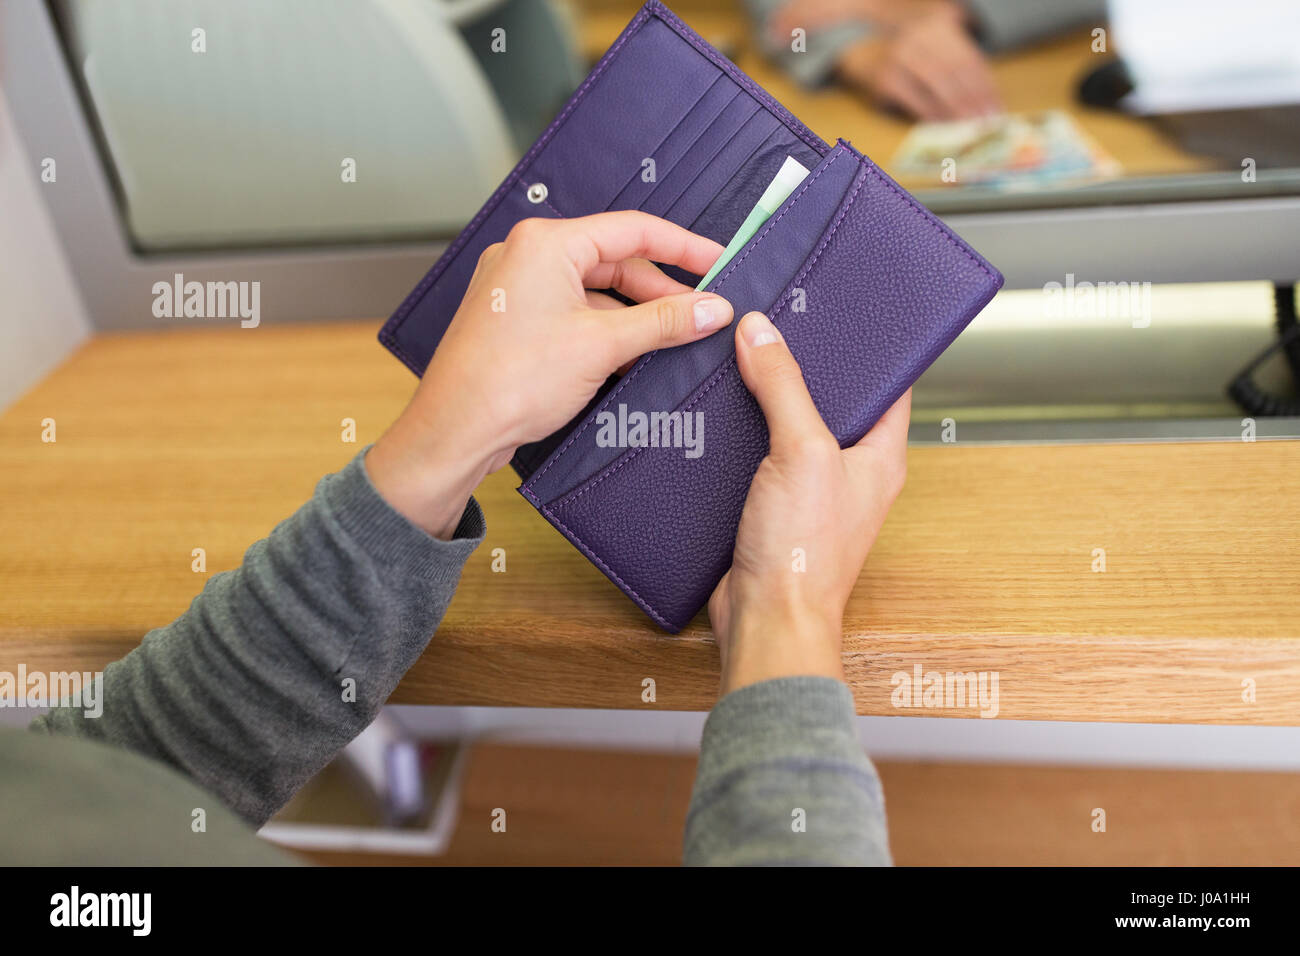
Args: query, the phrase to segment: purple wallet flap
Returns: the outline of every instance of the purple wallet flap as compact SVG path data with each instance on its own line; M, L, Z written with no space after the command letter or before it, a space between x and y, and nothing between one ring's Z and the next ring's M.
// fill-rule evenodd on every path
M798 359L818 410L843 446L859 439L990 300L1003 281L1001 275L883 172L844 141L830 149L655 1L643 8L540 140L384 327L380 340L419 374L458 305L482 248L501 239L515 221L535 215L580 215L608 208L643 208L726 243L786 155L795 155L813 171L708 287L729 299L737 316L756 308L769 314ZM520 493L663 628L676 632L699 611L728 567L748 486L768 447L765 420L736 369L732 327L697 343L648 354L552 438L520 450L513 463L524 480ZM701 62L713 72L691 80L692 107L650 121L657 150L640 155L669 158L654 184L640 181L639 132L628 131L637 146L611 166L591 165L589 189L579 178L545 179L562 163L542 159L557 149L576 157L609 137L592 131L591 110L626 109L664 94L655 84L677 71L688 78ZM531 182L547 182L548 203L531 203L523 193ZM734 131L748 129L760 125L737 152ZM546 210L560 182L562 209ZM714 136L716 122L727 122L728 138Z

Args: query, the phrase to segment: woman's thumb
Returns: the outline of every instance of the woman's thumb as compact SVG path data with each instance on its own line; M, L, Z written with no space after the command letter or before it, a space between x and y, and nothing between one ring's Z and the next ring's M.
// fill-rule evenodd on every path
M780 334L770 320L761 312L749 312L738 325L736 337L737 360L743 380L760 405L767 420L773 453L796 446L811 437L831 437L810 395L797 362Z

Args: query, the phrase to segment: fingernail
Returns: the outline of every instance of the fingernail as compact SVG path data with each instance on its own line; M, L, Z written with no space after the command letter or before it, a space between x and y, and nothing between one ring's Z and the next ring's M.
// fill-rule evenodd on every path
M760 312L753 312L746 315L743 333L748 344L752 347L759 347L775 343L781 340L778 332L766 315Z
M693 308L696 329L698 332L711 331L720 328L730 320L731 314L731 306L726 300L716 296L698 299Z

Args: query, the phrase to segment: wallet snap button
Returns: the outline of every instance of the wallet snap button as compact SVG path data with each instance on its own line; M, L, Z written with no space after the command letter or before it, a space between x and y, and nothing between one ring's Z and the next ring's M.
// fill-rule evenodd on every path
M540 182L530 185L527 191L527 197L530 202L536 204L540 203L546 200L548 194L548 190L546 185Z

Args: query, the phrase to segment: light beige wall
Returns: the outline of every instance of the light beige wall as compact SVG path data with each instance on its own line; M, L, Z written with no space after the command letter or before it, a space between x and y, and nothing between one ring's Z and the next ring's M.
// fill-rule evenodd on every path
M57 184L47 185L40 181L40 157L32 157L17 136L4 93L0 88L0 408L6 407L45 375L90 335L90 321L40 193L41 188L57 188Z

